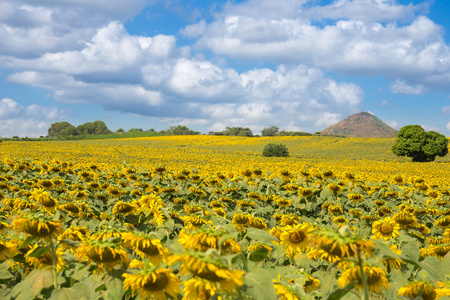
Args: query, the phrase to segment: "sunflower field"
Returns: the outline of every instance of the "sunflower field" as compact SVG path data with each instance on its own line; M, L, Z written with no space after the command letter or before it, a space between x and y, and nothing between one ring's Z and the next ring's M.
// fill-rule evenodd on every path
M412 163L389 152L394 139L314 137L275 137L255 138L216 136L172 136L131 139L46 142L2 142L0 149L0 299L321 299L450 299L450 161L447 156L431 163ZM262 157L263 146L272 142L286 144L291 155L286 158Z

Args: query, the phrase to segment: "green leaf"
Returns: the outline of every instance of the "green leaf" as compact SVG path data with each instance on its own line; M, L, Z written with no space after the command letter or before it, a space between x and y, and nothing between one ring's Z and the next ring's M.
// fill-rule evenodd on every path
M267 231L265 231L261 229L253 228L247 228L247 233L246 233L249 238L255 241L261 242L265 242L278 241L278 239L272 235Z
M9 279L14 277L14 275L7 270L2 268L1 270L0 268L0 279Z
M272 269L254 268L249 272L244 275L244 283L247 287L246 294L253 297L254 299L263 300L271 300L276 299L275 288L274 289L273 279L276 279L278 275L278 272Z
M117 278L113 278L105 283L106 288L105 299L110 300L121 300L125 292L123 288L123 281Z
M22 300L32 299L40 293L42 289L51 287L53 283L53 273L51 270L37 269L33 269L28 275L22 282L16 285L13 289L10 294L13 298L17 296L16 300Z
M76 283L70 288L61 288L53 291L49 300L79 300L90 299L90 293L87 285L83 283Z
M49 251L49 248L47 247L38 247L34 249L33 252L26 256L31 257L37 258L41 256Z
M441 260L437 258L432 256L427 256L423 261L419 262L420 267L424 270L428 272L428 276L433 280L438 281L444 281L446 272L443 268L443 265Z
M265 259L267 256L269 252L269 250L265 248L261 248L251 252L251 254L249 256L249 260L255 262L259 262Z
M19 247L18 249L20 249L25 247L31 244L35 241L34 238L30 236L31 237L29 237L25 240L23 242Z

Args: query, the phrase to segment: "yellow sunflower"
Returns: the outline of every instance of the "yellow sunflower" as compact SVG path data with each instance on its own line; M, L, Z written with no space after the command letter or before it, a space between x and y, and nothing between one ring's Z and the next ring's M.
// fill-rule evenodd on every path
M34 189L29 198L32 201L34 201L42 205L42 208L46 211L52 214L54 214L59 205L58 201L54 198L53 198L49 192L44 189Z
M184 286L183 293L184 293L183 300L208 300L212 298L218 291L218 289L215 285L208 281L200 278L193 278L183 282ZM222 297L218 296L217 299L222 300Z
M89 230L85 227L68 227L58 238L58 242L60 243L62 250L67 250L65 249L69 248L74 252L76 251L77 247L77 243L71 243L70 240L73 241L78 242L82 242L89 238L90 234L89 235Z
M293 226L288 226L284 227L279 239L282 246L285 252L287 257L293 257L299 252L308 247L311 243L312 231L314 231L314 227L306 222L302 224L298 224Z
M133 202L129 202L117 201L114 206L113 211L112 209L112 214L117 215L127 215L135 213L138 209L138 208L137 204Z
M436 288L428 283L420 282L416 282L407 286L401 287L398 291L398 295L412 299L416 299L418 297L421 299L427 299L425 300L432 299L436 299L437 295L435 289Z
M124 280L123 283L124 289L131 289L133 295L139 295L141 299L147 299L163 300L167 299L166 294L172 298L177 299L181 290L180 287L181 283L175 274L170 269L166 268L157 269L156 267L144 264L144 268L135 273L123 273Z
M369 291L381 294L383 289L389 289L389 282L383 269L378 267L363 266L364 274L366 278ZM356 281L356 285L355 288L359 290L363 289L363 285L361 273L359 266L355 266L344 271L338 280L338 284L341 289L351 283Z
M42 254L38 257L31 256L31 254L35 251L38 246L39 245L36 245L28 251L25 256L26 261L35 268L38 269L52 268L53 266L53 261L52 254L50 250ZM66 264L62 256L64 252L61 248L57 248L55 252L56 264L56 271L59 272L65 268Z
M116 266L120 265L124 266L130 261L126 252L120 244L121 243L120 238L111 238L104 240L91 239L83 242L79 248L78 247L75 254L80 262L86 259L89 262L95 262L99 266L108 270L110 270Z
M181 262L180 273L184 275L191 274L191 275L208 281L221 291L232 295L236 293L239 287L243 285L243 279L244 271L236 270L230 270L222 261L220 257L212 257L202 253L194 252L189 252L182 255L172 255L169 259L169 266L177 262Z
M0 240L0 262L1 262L13 257L13 255L17 250L17 245L14 244L14 243L7 240Z
M394 268L399 269L400 269L405 262L402 260L397 259L393 258L385 258L387 259L383 259L382 261L388 271L390 271L394 269ZM401 255L402 251L398 249L397 250L397 245L394 244L389 246L390 248L395 254L400 255Z
M387 217L382 220L375 221L372 225L372 234L374 234L376 238L381 239L387 240L393 238L399 237L399 233L400 225L390 218L391 217Z
M204 252L209 249L214 249L218 250L221 249L222 254L231 254L238 253L242 251L241 247L233 238L225 239L219 246L219 240L226 234L229 232L222 230L215 230L211 228L203 228L192 231L194 232L189 232L183 229L179 234L178 241L186 249L191 249L196 251L200 251Z
M44 239L42 240L51 241L51 239L56 239L59 234L62 233L62 226L60 220L56 221L49 217L41 214L26 214L12 221L12 224L15 229L24 232L30 236L39 240Z
M167 259L170 255L170 251L162 245L160 240L154 238L150 235L143 233L138 232L134 233L128 232L122 234L122 238L124 246L132 249L142 258L148 258L153 265L158 266L162 263L167 261Z
M278 296L277 299L282 300L299 300L302 298L301 297L298 293L288 286L279 282L275 280L273 280L276 295Z
M442 260L446 254L450 252L450 245L446 244L441 244L435 245L431 244L428 248L427 251L427 255L436 257Z

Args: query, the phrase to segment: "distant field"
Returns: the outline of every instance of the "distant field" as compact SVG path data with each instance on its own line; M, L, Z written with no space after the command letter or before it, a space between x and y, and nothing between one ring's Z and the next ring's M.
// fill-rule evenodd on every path
M209 175L218 172L239 172L246 169L258 168L270 173L275 173L282 169L288 169L295 173L306 168L329 169L339 173L346 172L354 173L363 181L379 181L395 175L418 176L440 185L450 186L450 180L447 174L450 174L450 156L438 157L435 163L412 163L409 158L397 157L390 149L395 139L377 138L346 138L313 136L299 137L254 137L202 136L169 136L122 139L65 141L31 142L5 142L0 145L0 153L3 158L31 158L41 160L57 159L72 161L78 164L103 164L106 169L122 167L124 161L121 152L125 157L126 164L139 169L151 168L157 165L164 165L173 172L194 168ZM289 148L290 158L266 158L261 155L263 147L268 143L283 143Z

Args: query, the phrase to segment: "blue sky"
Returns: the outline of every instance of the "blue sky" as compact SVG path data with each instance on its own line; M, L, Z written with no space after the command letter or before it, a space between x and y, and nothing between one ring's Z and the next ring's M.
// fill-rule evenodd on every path
M75 126L102 119L111 130L137 128L162 130L174 125L185 125L200 132L221 131L227 126L249 127L257 134L265 127L276 125L281 129L313 132L321 130L357 112L369 111L396 129L408 124L420 124L427 130L436 130L450 137L450 0L407 1L401 0L264 0L232 1L158 0L123 0L0 0L0 136L9 137L16 135L34 137L46 134L52 122L68 121Z

